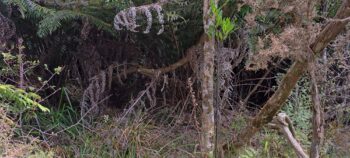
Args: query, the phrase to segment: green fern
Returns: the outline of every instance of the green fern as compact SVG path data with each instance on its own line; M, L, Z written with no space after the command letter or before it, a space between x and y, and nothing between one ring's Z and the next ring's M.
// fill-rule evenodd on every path
M47 8L39 5L30 0L4 0L4 3L8 5L10 5L17 6L19 9L23 18L27 17L40 19L41 18L50 14L52 14L56 11L53 9Z
M99 29L107 32L115 36L116 34L111 24L107 23L100 19L90 14L84 13L80 11L76 10L57 10L53 8L44 7L37 4L30 0L4 0L5 4L17 6L22 15L23 18L32 18L40 20L39 23L38 30L37 34L41 37L47 36L62 27L62 23L66 22L70 22L76 20L86 19L94 26Z
M239 154L239 158L254 158L258 157L258 151L253 148L249 147L247 148L246 148L242 151L243 152Z
M72 21L80 19L86 19L93 25L97 28L108 32L112 34L112 35L116 33L112 30L112 25L105 22L93 16L76 11L68 10L60 10L46 17L42 20L40 21L38 29L38 34L41 38L42 37L46 36L52 33L62 27L62 23L65 22Z
M37 102L38 101L35 101L40 99L40 96L34 93L29 92L29 93L24 91L24 90L16 88L12 85L0 84L0 99L7 101L13 102L16 104L15 105L19 106L19 109L38 108L42 111L45 112L49 112L50 110Z

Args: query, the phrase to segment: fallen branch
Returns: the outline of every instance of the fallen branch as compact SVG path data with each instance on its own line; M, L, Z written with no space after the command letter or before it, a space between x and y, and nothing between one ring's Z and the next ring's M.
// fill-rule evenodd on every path
M300 144L296 138L295 131L291 121L289 117L284 113L280 113L275 117L273 118L272 122L267 125L274 127L272 128L277 129L281 131L285 136L293 147L295 151L299 158L308 158L308 156L305 152Z

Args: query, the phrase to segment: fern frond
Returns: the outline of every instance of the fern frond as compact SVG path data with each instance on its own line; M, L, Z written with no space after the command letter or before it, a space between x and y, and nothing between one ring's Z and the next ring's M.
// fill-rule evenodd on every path
M40 104L35 100L40 100L40 96L34 93L29 93L24 91L24 90L16 88L12 85L10 85L0 84L0 99L2 99L6 101L11 101L15 103L17 107L18 106L20 106L22 108L38 108L42 111L45 112L49 112L49 109Z
M21 12L23 18L28 17L30 17L40 19L47 15L52 14L56 11L55 10L41 6L37 4L31 0L4 0L4 3L8 5L13 5L18 7L20 12Z
M103 21L104 20L100 20L100 19L88 14L80 13L81 18L84 18L88 19L89 22L97 28L101 30L105 31L115 36L116 34L114 30L112 25Z
M55 13L45 17L42 21L40 21L38 30L37 34L41 37L47 36L48 35L52 33L61 27L63 22L67 22L80 19L86 19L93 25L97 28L105 31L111 33L113 36L115 33L112 28L112 25L105 22L91 15L83 13L78 11L66 10L62 10L55 12Z

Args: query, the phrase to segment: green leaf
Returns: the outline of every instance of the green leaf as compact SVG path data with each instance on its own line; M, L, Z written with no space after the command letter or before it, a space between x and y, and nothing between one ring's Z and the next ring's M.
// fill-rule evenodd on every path
M60 66L58 66L58 67L54 69L54 72L59 75L62 71L64 69Z
M16 88L12 85L0 84L0 99L12 102L16 103L14 104L15 108L20 109L38 108L42 111L45 112L49 112L49 109L47 108L35 101L40 99L40 96L34 93L28 93L25 91L21 89Z
M240 10L238 14L243 18L244 17L248 14L253 12L252 6L251 8L250 6L246 4L242 6L241 6Z

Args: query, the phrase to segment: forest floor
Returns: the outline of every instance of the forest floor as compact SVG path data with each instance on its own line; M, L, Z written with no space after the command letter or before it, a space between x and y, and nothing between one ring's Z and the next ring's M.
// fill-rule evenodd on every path
M92 123L87 125L78 116L77 112L68 106L43 115L36 121L40 122L40 129L29 124L22 124L11 121L11 118L6 117L5 110L1 108L0 131L1 148L0 152L5 157L82 157L86 158L109 157L131 158L138 157L165 157L169 158L184 157L199 157L199 145L200 137L199 118L195 118L193 114L184 111L177 113L179 109L173 108L165 108L156 112L139 110L134 110L126 115L124 111L110 109L108 113L100 116ZM237 153L233 151L227 153L226 157L294 157L296 156L291 146L285 139L283 135L271 129L265 128L252 141L250 147L247 147ZM323 150L323 157L345 157L349 154L350 144L350 127L340 127L333 122L327 126L326 139ZM247 119L241 116L248 116L237 112L227 110L221 114L221 123L218 129L218 142L221 143L227 142L241 129L246 125ZM306 132L301 130L297 130L298 139L307 150L310 143L310 131Z

